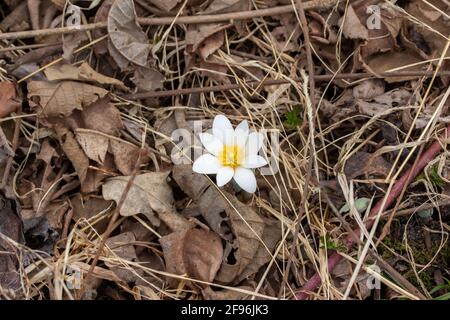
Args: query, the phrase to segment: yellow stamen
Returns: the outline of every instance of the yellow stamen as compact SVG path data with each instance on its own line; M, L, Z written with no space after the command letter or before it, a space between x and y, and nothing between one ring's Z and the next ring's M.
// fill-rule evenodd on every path
M234 168L236 168L240 163L242 158L241 155L241 151L237 145L224 145L223 149L222 150L219 155L219 161L220 159L222 165L224 166L228 166Z

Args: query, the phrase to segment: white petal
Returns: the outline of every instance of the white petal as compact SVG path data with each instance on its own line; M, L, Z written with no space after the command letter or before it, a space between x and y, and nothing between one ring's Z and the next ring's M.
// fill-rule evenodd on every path
M245 168L241 167L237 167L235 171L233 178L240 187L244 190L249 193L254 193L256 190L256 179L254 174L252 170Z
M218 155L223 148L223 144L218 138L213 135L209 133L201 133L200 132L199 137L203 145L208 152L216 156L218 156Z
M213 132L213 135L220 139L223 143L224 141L224 133L227 131L234 131L232 126L229 120L223 115L217 115L214 119L212 128Z
M262 157L258 155L252 154L254 155L248 155L244 160L242 164L243 167L251 169L256 168L262 167L266 165L267 163L267 161Z
M256 155L263 145L264 141L265 138L263 134L259 132L251 132L248 137L245 151L246 155Z
M228 183L233 177L234 173L234 169L233 168L224 166L225 167L221 167L217 173L216 179L217 183L218 186L221 187Z
M218 158L210 154L205 154L201 156L194 162L193 167L193 171L198 173L205 174L213 174L217 173L221 166Z
M227 130L223 132L222 133L222 140L225 145L229 146L233 146L235 145L237 141L235 131L233 130Z
M249 133L248 125L246 120L243 120L236 128L234 134L235 135L234 142L239 148L245 148Z
M236 130L242 130L240 131L248 132L249 130L248 122L245 120L241 122L240 122L236 128Z

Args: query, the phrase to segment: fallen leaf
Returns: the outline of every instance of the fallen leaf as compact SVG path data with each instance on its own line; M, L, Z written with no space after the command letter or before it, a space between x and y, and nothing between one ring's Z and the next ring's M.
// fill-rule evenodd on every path
M81 183L85 180L89 163L89 159L85 154L83 150L78 143L73 133L67 129L63 128L57 127L56 132L61 143L61 146L67 157L68 157L76 171Z
M81 114L82 119L84 123L84 127L87 129L96 130L104 133L108 135L118 136L120 130L124 128L120 115L120 111L113 105L109 102L109 98L105 97L84 108Z
M125 232L115 236L107 239L105 245L111 250L114 255L109 254L108 256L115 260L118 259L114 256L129 261L136 261L137 257L134 245L133 244L136 240L134 234L131 232ZM105 258L105 264L110 268L121 264L117 261L109 261Z
M88 158L102 164L104 163L109 144L109 138L94 132L89 132L78 130L75 133L76 139Z
M358 151L347 160L346 162L344 171L346 175L348 180L350 180L362 175L375 175L385 177L389 174L391 168L391 164L385 160L382 156L361 151Z
M365 40L369 38L369 32L366 27L360 20L354 9L352 5L348 5L346 15L342 18L345 18L343 22L343 28L342 26L343 33L347 38L352 39L365 39Z
M153 68L147 67L136 67L134 75L131 79L136 86L140 91L151 91L161 89L163 86L163 82L165 78L161 73Z
M28 97L31 98L37 96L40 100L40 105L41 109L39 114L46 117L63 115L67 116L71 114L73 110L77 109L82 110L84 106L88 106L104 96L109 92L104 89L94 86L82 83L71 81L54 82L38 81L32 81L28 83Z
M189 54L198 53L203 60L206 60L210 55L216 51L223 45L225 38L224 30L232 26L231 24L205 24L201 25L193 25L189 26L186 35L186 50Z
M118 170L124 175L130 175L132 172L135 165L139 158L140 148L130 143L124 141L120 141L112 139L110 139L111 152L114 156L114 161ZM141 159L142 163L146 163L147 159Z
M357 100L358 109L361 114L364 114L370 116L376 116L382 114L388 110L390 109L387 105L378 103L371 102L367 102L362 100Z
M113 201L109 201L97 196L88 196L84 197L80 194L76 194L76 195L69 199L73 209L73 220L76 221L83 218L88 220L97 215L103 212L104 213L110 212L113 206ZM107 219L103 219L95 224L94 226L99 233L104 232L106 229L108 223Z
M407 51L395 52L390 52L378 55L374 55L368 58L364 64L365 69L375 75L392 70L401 68L403 72L404 71L423 71L423 65L414 65L423 60L413 52L406 50ZM417 76L400 76L396 77L389 77L385 78L385 82L391 83L405 81L417 78Z
M106 178L113 176L116 171L116 167L115 166L113 157L111 154L107 153L103 164L99 164L98 170L92 169L88 169L85 179L81 185L81 193L87 193L96 192Z
M370 79L364 81L353 88L353 96L357 99L364 99L362 100L370 99L382 95L385 91L385 86L384 81L377 79Z
M450 27L450 23L448 17L448 5L444 1L436 0L429 0L430 5L422 1L416 0L409 2L405 9L407 13L422 23L418 24L412 21L406 21L403 33L404 39L413 44L416 52L423 54L426 59L440 58L447 43L448 31ZM446 58L450 57L450 49L445 54ZM435 7L434 9L431 5Z
M156 212L161 215L167 212L173 212L173 205L174 201L172 191L167 182L168 172L148 172L135 177L134 183L131 187L120 211L121 216L131 216L140 213L146 215L155 226L159 226L159 219L153 214ZM109 179L103 186L102 190L103 196L106 200L113 200L118 203L130 177L128 176L121 176Z
M108 17L108 21L107 21L111 44L119 52L122 57L135 64L143 67L147 66L148 57L151 49L148 38L139 25L136 20L136 13L133 1L131 0L116 0L112 5Z
M114 78L108 77L99 73L93 69L91 67L88 63L84 62L78 67L76 67L69 64L62 64L50 67L44 70L45 75L49 81L70 80L81 81L85 81L93 83L99 85L113 85L120 89L124 91L129 91L129 89L125 86L123 82Z
M243 270L237 277L233 282L237 283L243 280L259 271L259 269L267 263L271 261L272 257L272 253L275 249L278 242L281 238L281 226L279 222L280 221L265 219L264 220L265 225L263 233L261 237L262 243L260 242L257 250L253 258L249 264Z
M213 281L221 265L223 253L223 249L220 238L215 233L201 229L191 229L179 232L175 232L159 239L163 250L166 263L166 271L172 273L179 275L186 274L190 277L200 280L209 282Z
M15 86L13 83L9 82L0 82L0 119L5 117L9 115L11 113L17 110L20 105L17 101L13 101L16 97L16 91Z
M225 260L217 276L217 280L226 283L231 283L252 263L260 244L260 240L263 234L265 225L263 220L248 206L239 201L233 196L225 192L220 193L213 187L209 187L198 201L199 208L202 215L214 231L216 227L220 233L223 219L221 215L225 212L226 216L228 217L227 221L235 238L228 242L228 251L226 250Z

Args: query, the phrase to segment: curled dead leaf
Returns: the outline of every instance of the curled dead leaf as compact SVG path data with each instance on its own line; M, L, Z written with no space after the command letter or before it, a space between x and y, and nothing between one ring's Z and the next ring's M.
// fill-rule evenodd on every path
M175 232L163 237L159 240L163 249L166 265L166 271L172 273L179 275L186 274L190 277L200 280L209 282L213 281L222 263L223 251L221 240L215 233L201 229L190 229L178 232Z
M69 80L80 81L84 81L91 82L98 85L113 85L120 89L124 91L129 91L122 81L101 74L94 70L87 62L83 62L78 68L69 64L63 64L50 67L44 70L45 75L49 81Z

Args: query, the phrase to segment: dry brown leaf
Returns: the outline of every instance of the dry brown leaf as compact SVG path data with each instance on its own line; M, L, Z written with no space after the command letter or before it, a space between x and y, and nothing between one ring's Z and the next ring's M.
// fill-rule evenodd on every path
M78 142L87 156L89 158L101 164L104 163L109 144L109 138L99 134L95 132L89 132L78 130L75 133Z
M114 255L107 255L112 258L116 260L116 256L122 259L129 261L136 261L137 257L134 245L133 244L136 240L134 234L131 232L125 232L116 236L108 238L105 243L107 247L111 250ZM105 263L109 268L116 266L121 263L115 261L111 262L105 259Z
M201 25L190 25L186 34L186 51L191 54L197 52L198 52L202 59L206 59L223 45L224 41L224 30L232 26L231 24L205 24Z
M165 79L163 75L158 71L152 68L148 67L136 67L134 75L131 79L138 89L140 91L151 91L161 89L163 86L163 82Z
M190 277L200 280L209 282L213 281L222 262L223 253L223 249L220 238L215 233L201 229L191 229L173 233L159 239L163 250L166 263L166 271L177 275L186 274Z
M402 71L423 71L423 65L417 65L409 67L405 67L410 65L415 64L421 61L421 58L409 50L405 51L397 52L391 52L378 55L374 55L368 58L364 66L366 70L376 75L380 73L386 72L395 69L402 68ZM391 77L385 78L385 81L391 83L404 81L413 79L418 77L416 76L400 76L398 77Z
M82 83L71 81L54 82L38 81L32 81L28 83L28 98L39 97L41 110L40 110L39 114L46 117L63 115L66 116L70 115L74 109L79 109L81 110L86 106L91 104L103 97L109 92L104 89L94 86Z
M13 100L16 98L16 91L15 86L13 83L9 82L0 82L0 119L7 116L11 113L17 110L17 108L21 105L17 102Z
M88 169L86 176L86 178L83 182L81 186L81 192L86 193L96 192L106 178L113 176L116 171L116 167L115 166L113 156L107 152L104 164L98 164L98 170L93 169Z
M139 157L140 149L133 144L122 141L111 139L110 142L110 150L114 157L114 161L118 170L124 175L129 175L131 174L136 163ZM141 159L143 164L147 159Z
M353 88L353 96L357 99L364 99L362 100L370 99L382 95L385 91L385 82L379 79L370 79L362 82Z
M398 88L385 93L379 96L375 97L374 96L374 101L378 103L386 104L390 107L401 106L407 105L409 103L414 103L414 101L410 101L412 96L411 92L407 90L402 88Z
M262 237L261 237L263 244L260 242L257 250L252 260L246 267L238 276L234 281L236 283L241 281L245 279L249 276L256 273L262 266L269 262L272 258L271 254L275 249L278 242L281 238L281 226L279 222L274 220L264 219L265 225L264 231Z
M350 180L362 175L375 175L385 177L389 174L392 165L381 156L361 151L358 151L353 155L346 161L344 171L346 175L348 180Z
M129 91L122 81L101 74L94 70L87 62L84 62L78 67L68 64L62 64L50 67L44 70L45 76L46 74L48 81L70 80L91 82L95 84L102 85L113 85L120 89L124 91Z
M76 171L81 183L83 183L86 177L87 171L89 164L89 159L85 154L83 150L78 143L73 133L66 128L56 127L56 132L61 143L62 148L66 155L72 163L72 164Z
M118 52L122 57L135 64L143 67L147 66L148 57L151 49L148 38L139 25L136 20L136 13L133 1L131 0L116 0L112 5L108 17L108 30L110 37L111 44ZM119 66L124 65L120 61ZM116 58L114 54L112 58Z
M359 99L355 102L357 102L358 109L361 114L367 115L373 117L373 116L377 116L385 112L390 109L389 108L386 104L382 104L378 103L364 101Z
M105 135L101 132L94 130L78 128L79 129L75 129L76 138L88 158L95 161L100 164L104 163L108 151L113 155L116 168L124 175L131 175L135 165L138 160L140 152L140 148L124 140L118 140ZM146 163L149 159L147 154L140 158L142 163Z
M413 103L413 101L410 101L412 94L405 89L395 89L380 95L374 96L367 100L372 100L375 102L370 102L359 99L356 100L359 110L361 114L365 114L371 116L376 116L385 112L396 106L403 106L409 103ZM381 90L378 91L381 92Z
M82 119L84 123L86 129L96 130L112 136L117 136L122 128L123 130L123 124L120 117L120 111L113 105L109 102L109 98L104 98L98 100L94 103L84 108L81 114Z
M141 213L147 216L155 226L159 225L159 220L154 216L154 211L161 215L165 213L174 211L173 205L174 201L172 191L167 182L168 172L149 172L139 175L137 175L124 203L120 211L121 216L132 216ZM102 187L103 197L107 200L113 200L117 203L120 199L130 177L126 176L110 178Z
M347 38L352 39L368 39L369 35L369 32L365 25L361 22L352 5L349 5L347 9L346 15L344 17L343 29L343 33Z
M76 194L76 195L69 199L73 209L73 220L77 221L80 219L89 219L103 212L105 213L110 211L113 207L113 201L108 201L100 197L96 196L88 196L84 197L80 194ZM107 219L103 219L102 221L98 222L95 226L98 232L103 232L106 228L108 223Z
M217 280L226 283L232 283L253 261L260 245L260 240L263 234L265 225L263 220L248 206L239 201L233 195L223 192L223 196L213 187L209 187L198 201L199 208L202 215L208 222L212 229L221 227L215 223L222 220L221 214L225 212L228 217L228 223L235 237L233 240L228 242L225 251L225 259L217 276Z

